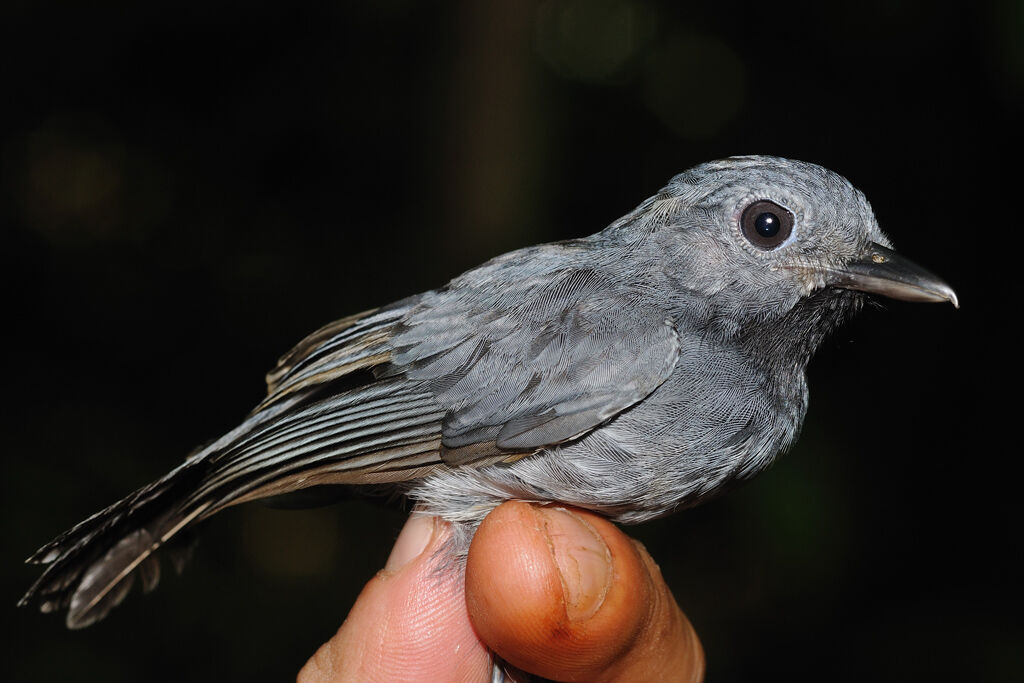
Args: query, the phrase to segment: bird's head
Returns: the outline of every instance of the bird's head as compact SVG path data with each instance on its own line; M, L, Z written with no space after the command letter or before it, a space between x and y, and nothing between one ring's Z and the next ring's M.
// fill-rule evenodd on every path
M863 298L850 292L866 292L909 301L948 302L958 305L954 291L937 277L893 251L889 239L882 233L867 199L843 177L814 164L764 156L743 156L702 164L673 178L660 193L643 203L637 210L612 226L616 230L629 229L648 233L658 248L667 272L690 311L699 300L706 316L726 335L792 317L793 312L814 314L807 322L825 333Z

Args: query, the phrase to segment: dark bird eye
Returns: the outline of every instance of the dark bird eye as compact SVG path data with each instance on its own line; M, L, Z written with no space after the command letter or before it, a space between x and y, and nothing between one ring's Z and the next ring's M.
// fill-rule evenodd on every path
M769 250L776 248L788 238L792 231L794 221L793 214L788 210L770 201L762 200L751 204L742 212L741 225L744 236L753 244L760 249Z

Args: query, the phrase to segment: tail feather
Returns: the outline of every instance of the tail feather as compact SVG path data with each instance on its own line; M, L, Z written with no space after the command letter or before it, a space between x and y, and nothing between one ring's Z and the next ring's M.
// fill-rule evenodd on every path
M175 513L146 528L137 529L127 534L100 558L92 563L84 572L80 581L70 597L66 622L69 628L82 628L104 618L111 609L121 603L130 591L137 575L144 591L148 593L158 584L160 577L159 559L154 553L176 533L196 518L207 506L201 506L186 514Z
M204 504L185 511L175 509L183 494L203 473L198 461L188 461L177 469L80 523L41 548L28 559L30 563L47 565L43 573L20 600L18 605L37 603L43 613L68 608L66 623L69 628L81 628L101 619L128 594L138 574L145 592L154 589L160 578L159 560L153 553L206 508ZM172 561L180 572L181 558L172 555Z
M132 587L136 573L147 575L150 580L142 583L152 584L159 573L157 557L152 556L153 539L146 529L139 529L126 535L104 555L86 569L77 587L70 597L66 621L69 628L82 628L102 618L126 597Z
M158 554L168 555L178 572L191 549L179 550L184 532L227 506L270 495L287 494L313 485L396 482L420 476L440 464L442 409L416 385L395 377L379 378L373 373L391 357L386 342L407 304L402 309L387 309L330 325L288 354L270 377L270 396L236 427L192 455L170 473L80 523L41 548L27 561L46 567L18 604L37 604L44 613L67 609L67 627L79 629L99 620L124 599L138 578L144 591L152 590L161 578Z
M209 500L183 502L211 470L210 456L302 400L302 396L295 396L266 410L250 416L239 426L195 453L171 472L81 522L42 547L27 559L28 563L46 565L46 569L19 601L19 607L37 603L43 613L68 608L67 624L69 628L81 628L97 621L124 599L134 582L135 574L140 576L144 590L151 590L159 581L159 565L154 553L209 508ZM192 550L186 546L166 549L175 569L179 572Z

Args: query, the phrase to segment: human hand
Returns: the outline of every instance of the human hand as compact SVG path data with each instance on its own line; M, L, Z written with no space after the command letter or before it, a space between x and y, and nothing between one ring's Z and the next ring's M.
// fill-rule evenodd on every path
M437 552L450 537L448 525L434 518L414 515L405 526L384 569L367 584L340 630L314 654L299 674L300 683L338 681L489 681L492 651L520 669L551 679L573 681L702 681L705 658L694 629L678 607L659 570L644 548L602 517L579 509L508 502L492 511L477 530L470 549L463 586L456 573L439 570Z

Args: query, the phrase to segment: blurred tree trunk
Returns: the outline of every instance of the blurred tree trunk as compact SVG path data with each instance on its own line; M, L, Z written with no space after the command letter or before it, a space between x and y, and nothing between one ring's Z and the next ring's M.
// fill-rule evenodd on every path
M539 122L535 120L536 108L530 106L532 26L537 3L531 0L522 2L477 2L470 0L462 4L454 49L443 144L439 153L444 171L437 180L444 185L437 190L446 220L447 251L459 265L466 268L503 251L530 243L534 227L528 223L536 202L540 167Z

